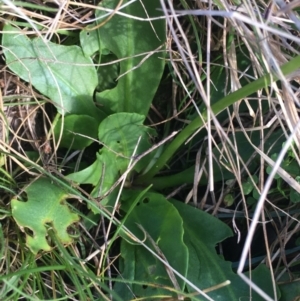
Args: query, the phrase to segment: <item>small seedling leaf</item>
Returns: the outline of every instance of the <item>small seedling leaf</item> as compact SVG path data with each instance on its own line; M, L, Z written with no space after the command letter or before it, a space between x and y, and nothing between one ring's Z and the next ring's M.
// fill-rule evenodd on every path
M253 189L253 185L252 182L244 182L243 184L242 182L242 187L244 195L246 195L250 194Z
M72 213L65 202L68 195L64 190L46 178L39 178L24 190L27 194L27 202L23 202L16 199L11 199L12 214L18 225L22 228L27 228L31 230L33 234L33 236L26 234L26 244L35 255L39 250L50 251L51 248L47 241L47 230L46 225L51 225L61 243L66 244L73 242L67 232L67 228L74 223L79 221L79 218L77 214Z
M230 207L234 202L234 198L232 194L227 194L224 198L224 203L226 207Z
M292 188L289 189L291 189L290 192L290 201L293 203L299 203L300 201L300 195L297 191ZM299 183L300 183L300 177L298 176L294 179Z
M247 197L246 201L249 206L251 206L257 203L257 199L253 197L249 196L250 197Z

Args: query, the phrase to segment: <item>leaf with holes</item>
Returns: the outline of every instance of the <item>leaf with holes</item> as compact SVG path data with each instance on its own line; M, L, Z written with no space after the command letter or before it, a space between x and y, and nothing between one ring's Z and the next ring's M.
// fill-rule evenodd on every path
M138 196L139 191L127 191L122 194L122 208L125 212L132 212L126 217L125 226L160 257L164 256L172 267L178 272L185 277L187 273L189 258L189 252L183 240L184 233L183 222L176 208L161 195L153 193L146 193L137 203L135 207L131 210L131 205ZM114 289L122 298L122 300L132 300L134 296L146 297L169 294L174 295L166 288L177 286L177 289L184 290L185 285L185 281L173 274L174 278L170 278L165 265L150 253L147 249L128 238L124 232L121 231L123 239L121 243L121 260L120 265L121 279L126 279L126 283L116 282ZM144 285L131 283L131 281L143 281Z
M95 198L108 192L117 180L126 170L130 161L130 157L132 156L137 145L138 144L136 155L140 155L151 147L150 138L155 135L155 131L152 129L143 125L144 117L145 116L133 113L116 113L105 118L100 124L98 131L98 136L99 140L104 146L97 155L97 159L92 165L85 169L75 173L68 175L69 179L82 184L93 184L95 188L92 194ZM151 154L138 161L134 168L135 171L140 171L147 166L152 154ZM109 199L102 200L103 205L107 203ZM113 195L109 198L114 200Z
M216 251L217 243L232 235L231 229L223 222L205 212L183 203L175 200L166 200L163 195L147 192L132 210L132 205L139 191L127 191L123 193L121 210L128 213L125 217L124 225L150 248L157 253L150 242L145 233L150 235L167 259L169 264L200 289L207 289L224 282L230 279L231 284L207 293L213 300L225 301L230 300L250 299L249 287L239 276L232 271L231 262L226 262ZM126 284L116 282L115 291L126 300L132 300L136 295L140 298L161 295L175 296L165 288L173 286L166 272L164 265L147 250L122 232L120 270L122 278L126 280ZM261 265L252 272L252 280L268 294L272 295L272 283L270 271L265 266ZM184 288L190 293L194 293L193 289L178 278L180 289ZM253 300L263 300L260 296L252 292ZM201 295L195 295L192 300L205 300ZM141 281L144 285L136 283Z
M50 251L51 248L47 241L47 224L51 225L56 234L58 239L64 244L72 243L72 239L67 232L67 228L74 223L79 221L78 215L71 212L65 201L68 197L68 194L61 188L48 179L44 178L39 178L24 190L27 194L27 202L23 202L16 199L11 199L12 214L18 225L22 228L27 228L32 231L33 236L26 234L26 244L35 255L39 250Z

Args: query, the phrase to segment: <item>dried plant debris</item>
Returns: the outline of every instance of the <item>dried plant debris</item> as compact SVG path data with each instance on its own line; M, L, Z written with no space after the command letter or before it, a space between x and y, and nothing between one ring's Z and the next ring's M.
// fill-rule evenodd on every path
M6 71L3 71L3 76L1 80L2 92L2 101L0 104L0 139L1 147L10 153L12 149L24 154L29 150L33 150L37 151L41 154L45 153L49 154L51 148L45 139L47 131L47 120L44 105L45 102L43 97L42 101L37 104L36 97L40 98L39 94L35 92L31 89L17 77Z

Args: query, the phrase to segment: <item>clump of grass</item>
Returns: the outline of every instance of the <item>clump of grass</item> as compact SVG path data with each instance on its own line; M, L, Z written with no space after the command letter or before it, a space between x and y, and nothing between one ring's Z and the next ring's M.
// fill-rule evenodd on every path
M288 277L298 278L298 270L291 272L289 268L298 265L297 248L299 204L295 195L291 202L290 191L300 193L299 183L296 177L299 166L299 145L298 97L299 83L299 22L294 4L255 2L205 2L177 0L160 2L167 22L167 55L165 73L161 85L172 89L171 93L158 92L148 116L148 123L160 133L153 139L160 147L159 140L164 142L157 153L158 160L136 179L132 172L126 184L142 185L151 184L167 197L174 196L223 220L231 226L244 240L236 272L266 300L280 300L275 286ZM123 300L114 291L114 282L121 281L131 284L131 280L120 277L118 234L125 226L117 220L122 217L122 207L104 208L89 185L74 186L66 177L72 168L75 172L85 161L86 151L60 148L60 138L55 138L54 129L58 116L52 101L10 71L2 57L1 66L1 175L1 199L0 208L2 216L0 262L3 273L0 291L1 300L37 299L108 300ZM67 189L73 197L71 203L73 210L81 215L81 222L69 231L74 237L73 243L66 247L62 245L49 225L49 243L53 244L52 251L34 256L28 252L23 232L13 220L10 207L10 199L22 195L25 187L41 176L47 176ZM38 4L5 0L0 8L1 20L22 28L24 34L63 45L79 44L79 32L93 23L98 6L83 2L47 2ZM261 224L265 253L262 260L270 268L273 284L273 299L261 291L244 272L253 268L245 263L251 256L251 246L258 243L255 239L256 230ZM98 20L98 27L112 21L124 3L120 1L103 22ZM168 145L164 139L175 131L180 133ZM87 150L99 150L98 144L91 144ZM101 218L89 209L98 207ZM125 181L131 165L121 180ZM267 228L266 224L272 224L272 231ZM246 193L245 186L252 188ZM159 98L164 98L162 106Z

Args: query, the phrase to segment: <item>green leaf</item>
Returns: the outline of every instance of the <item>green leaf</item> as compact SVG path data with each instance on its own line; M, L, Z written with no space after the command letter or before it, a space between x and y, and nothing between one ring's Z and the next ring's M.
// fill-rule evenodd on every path
M91 185L95 186L98 184L101 177L103 165L101 155L98 153L96 153L96 160L93 164L82 170L74 173L69 174L69 175L65 177L75 182L82 184L93 184Z
M242 185L243 193L246 195L250 194L253 189L253 187L254 187L252 182L250 180L246 182L243 182Z
M193 183L194 179L195 166L191 166L185 170L165 176L160 176L149 179L143 175L142 175L136 179L136 183L140 185L146 185L151 183L156 190L161 190L170 187L174 187L182 185L184 183L186 184ZM233 174L230 169L225 167L229 159L226 160L226 157L222 151L222 143L218 147L213 147L213 153L216 158L222 158L222 164L214 161L213 166L213 176L215 183L221 181L233 178ZM243 133L239 132L235 134L235 139L231 136L227 137L234 143L236 143L240 157L245 163L253 154L254 149L248 141ZM278 132L275 131L269 135L268 139L264 141L267 150L270 146L274 149L281 149L282 140L286 138ZM251 142L258 147L261 142L259 132L257 131L252 133L251 138ZM251 160L251 164L249 167L249 171L253 173L259 164L259 162L256 158ZM199 185L207 185L208 179L204 174L200 180ZM257 184L258 179L254 174L253 179ZM236 157L235 151L231 150L232 156ZM268 131L264 132L267 136ZM161 160L159 156L157 160ZM152 169L155 164L153 164Z
M199 117L196 118L176 136L174 140L164 149L164 151L160 157L150 170L142 176L140 177L139 182L147 183L149 181L162 169L173 156L180 146L187 141L190 136L191 136L203 126L207 119L207 111L205 110L201 113L201 118ZM269 84L277 80L279 78L273 74L266 74L258 79L227 95L223 98L217 101L211 108L212 112L217 115L224 110L236 102L244 98L249 96L259 90L265 87ZM300 63L300 54L285 64L281 66L282 75L286 75L295 71L299 69Z
M299 175L300 171L300 169L298 163L293 158L286 156L285 155L285 159L282 161L281 166L284 170L288 172L292 177Z
M108 116L100 125L98 131L99 135L99 140L109 147L104 149L102 153L106 152L112 155L112 151L117 164L121 169L126 168L129 161L129 157L131 157L138 142L139 138L141 138L136 155L141 155L145 151L149 149L151 145L149 141L151 137L156 135L155 130L143 125L144 117L145 116L133 113L119 113ZM148 158L144 158L137 163L135 170L140 171L148 161Z
M57 109L61 114L83 114L91 116L100 121L105 116L95 106L93 102L93 93L98 83L96 71L90 58L86 58L83 54L80 47L76 46L64 46L44 41L40 38L29 39L26 35L9 25L5 25L2 39L3 51L6 59L6 63L10 69L23 79L31 84L43 94L50 98L54 102ZM17 33L9 33L12 31Z
M224 199L224 203L226 207L227 207L231 206L234 202L234 196L232 194L229 194L225 195Z
M255 204L257 204L257 198L255 198L251 196L247 197L246 201L249 206L251 206Z
M207 294L214 300L238 300L242 298L249 298L249 287L243 280L232 271L231 263L223 260L216 252L216 244L232 234L230 228L221 221L198 209L174 200L169 203L162 195L148 192L127 217L125 224L139 239L144 240L149 247L153 249L149 241L145 239L145 233L136 225L141 225L151 236L166 256L171 266L178 270L179 260L186 256L178 253L178 247L188 247L187 257L188 271L181 274L200 289L206 289L230 279L231 284ZM160 286L172 286L167 277L163 276L164 270L160 264L149 252L134 241L128 242L128 238L122 234L124 240L121 244L121 274L127 285L118 282L115 286L116 291L122 296L126 296L125 300L132 300L132 292L139 297L154 296L160 294L171 294ZM272 283L269 270L262 265L252 272L252 279L268 294L272 297ZM134 197L132 192L127 192L121 209L128 211ZM264 300L252 291L253 300ZM133 284L132 281L143 281L144 285ZM196 296L196 300L204 300L204 297ZM157 285L148 287L145 282ZM193 293L192 289L187 285L189 292ZM180 239L176 235L181 232ZM174 238L180 241L173 242ZM179 214L182 219L177 219ZM175 207L177 212L175 216Z
M291 188L290 197L290 201L295 204L298 203L300 203L300 194L295 190Z
M243 193L246 195L250 194L251 192L252 190L253 192L255 185L254 187L253 181L256 185L258 182L258 177L255 175L251 176L252 179L250 179L250 177L248 177L246 182L245 180L242 184Z
M158 253L148 237L146 240L145 232L153 239L156 245L168 261L171 266L178 271L181 275L186 276L188 264L188 251L183 241L183 229L182 220L175 207L170 203L161 195L153 193L147 193L137 204L136 206L126 218L125 226L147 245L151 249L156 253ZM131 240L123 233L122 235L123 239L121 245L122 268L121 272L122 278L126 280L126 284L122 283L116 283L114 290L126 300L131 300L134 296L132 292L138 297L153 296L161 294L172 294L161 286L174 287L169 277L164 265L144 248ZM122 208L127 211L138 192L128 191L122 199ZM142 281L147 283L158 284L155 286L141 285L129 283L132 281ZM181 290L185 287L184 281L177 277L176 278Z
M252 195L254 199L259 200L260 196L260 194L256 188L254 188L252 192Z
M82 31L80 37L83 48L87 55L92 55L96 50L108 49L121 60L120 65L120 75L126 74L119 79L117 86L113 89L104 91L96 95L98 100L105 108L115 112L135 112L146 116L150 107L151 103L160 81L164 68L164 59L165 52L166 34L165 30L166 26L164 19L156 20L150 22L138 20L125 16L116 14L96 31ZM146 19L164 15L158 9L160 6L160 0L152 0L136 1L127 6L128 0L122 3L124 8L120 12L136 17ZM102 10L97 10L96 15L101 23L107 17L107 12L102 8L111 9L116 8L120 0L105 0L100 3ZM94 23L92 27L97 26L99 23ZM160 51L156 49L161 46Z
M57 140L60 136L60 132L63 123L63 133L61 141L59 146L74 149L83 149L88 146L94 141L91 139L97 139L97 135L98 123L95 119L89 116L85 115L67 115L64 119L60 119L57 124L54 131Z
M279 285L282 295L280 299L280 301L297 301L299 300L300 292L300 281L298 280L294 280L296 281L281 284Z
M300 195L297 191L292 188L290 188L290 201L295 204L300 202ZM298 176L294 179L299 183L300 183L300 177Z
M65 191L50 180L45 178L39 178L24 190L27 194L27 202L22 202L15 199L11 199L12 215L21 228L28 228L33 232L33 236L26 234L26 244L35 255L40 250L50 251L51 247L47 241L47 233L46 224L50 224L57 235L57 237L62 243L67 244L72 242L72 238L67 234L67 228L74 223L79 221L78 215L71 212L65 201L68 195Z
M68 178L79 183L89 183L96 186L92 194L95 197L102 195L108 191L120 176L124 173L127 168L132 155L140 137L141 137L137 150L136 155L140 155L151 147L149 140L151 135L155 135L155 131L152 129L143 125L144 117L143 115L126 113L118 113L109 116L102 121L98 130L98 135L99 141L103 143L104 147L100 151L97 157L97 161L91 166L82 171L68 175ZM148 163L150 154L139 161L134 168L135 171L141 171ZM103 204L107 204L108 198L106 201L102 201Z
M184 242L187 246L189 251L189 266L187 278L200 289L206 289L230 279L231 284L220 289L213 291L207 294L214 300L222 301L233 300L239 300L242 298L249 298L249 287L241 278L232 271L231 263L223 260L216 252L215 247L217 243L232 235L230 228L224 223L212 216L202 211L172 199L171 202L177 209L183 221L184 233ZM272 295L272 283L269 270L262 266L260 266L258 272L252 274L255 283L259 285L267 294ZM253 300L258 301L265 300L252 291ZM194 291L188 285L189 293ZM204 300L203 297L197 297L198 300Z

